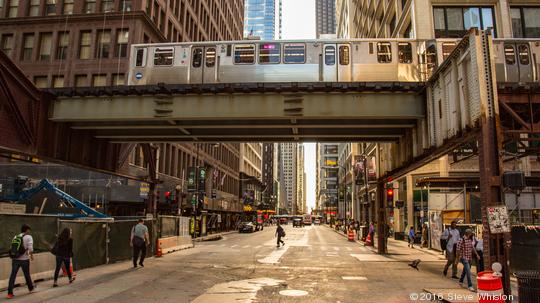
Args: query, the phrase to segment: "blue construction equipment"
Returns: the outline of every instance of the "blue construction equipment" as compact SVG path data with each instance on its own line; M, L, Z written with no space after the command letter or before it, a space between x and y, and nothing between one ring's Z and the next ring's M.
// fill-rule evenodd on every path
M64 203L69 205L70 207L78 209L80 211L77 213L58 213L57 215L67 218L89 218L87 217L96 218L109 218L108 216L95 210L61 190L55 186L46 179L43 179L37 186L20 192L17 196L13 197L8 200L16 201L16 203L24 203L24 201L31 199L34 195L38 194L41 190L45 189L53 193L59 197Z

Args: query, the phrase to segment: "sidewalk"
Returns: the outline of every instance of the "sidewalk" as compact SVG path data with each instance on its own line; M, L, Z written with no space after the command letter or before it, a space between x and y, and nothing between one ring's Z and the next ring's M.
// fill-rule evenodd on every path
M202 237L198 237L193 239L193 242L201 242L206 241L217 240L221 238L223 236L229 234L235 233L239 232L237 230L233 230L233 231L222 232L220 233L212 234Z

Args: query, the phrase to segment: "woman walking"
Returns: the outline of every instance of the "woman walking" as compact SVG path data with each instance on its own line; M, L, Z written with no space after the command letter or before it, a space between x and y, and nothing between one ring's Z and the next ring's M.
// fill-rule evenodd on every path
M54 276L54 281L53 288L58 286L57 282L59 273L61 267L63 263L64 265L69 279L69 283L71 283L76 279L72 275L70 263L70 260L73 256L73 240L71 237L71 229L65 227L58 237L57 241L54 246L52 252L56 257L56 266Z

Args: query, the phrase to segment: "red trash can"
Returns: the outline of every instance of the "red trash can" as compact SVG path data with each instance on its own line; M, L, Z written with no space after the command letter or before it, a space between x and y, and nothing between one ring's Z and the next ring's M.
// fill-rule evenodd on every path
M495 276L492 271L479 272L477 277L478 293L478 303L505 303L504 296L505 298L503 289L502 280L500 276Z

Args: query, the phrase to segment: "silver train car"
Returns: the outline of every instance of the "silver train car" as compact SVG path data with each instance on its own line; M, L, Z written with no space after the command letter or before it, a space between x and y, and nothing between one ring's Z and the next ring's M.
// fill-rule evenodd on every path
M201 84L224 83L275 82L418 82L427 80L437 66L444 61L458 43L457 39L442 39L423 41L408 39L357 39L353 40L291 40L269 41L248 40L225 42L203 42L144 44L133 45L131 49L130 68L128 79L128 85L169 84ZM497 77L498 82L538 82L538 64L536 59L540 54L539 41L530 40L494 39Z

